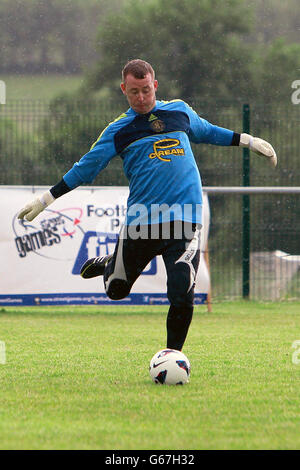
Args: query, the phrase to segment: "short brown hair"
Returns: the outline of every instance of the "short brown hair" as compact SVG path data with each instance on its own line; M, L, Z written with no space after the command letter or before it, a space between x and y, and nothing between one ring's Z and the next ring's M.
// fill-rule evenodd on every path
M123 82L125 82L127 75L131 74L132 75L137 79L141 79L145 78L146 75L150 73L154 81L155 73L151 65L147 62L143 60L139 59L135 59L130 61L124 66L124 67L122 71L122 78Z

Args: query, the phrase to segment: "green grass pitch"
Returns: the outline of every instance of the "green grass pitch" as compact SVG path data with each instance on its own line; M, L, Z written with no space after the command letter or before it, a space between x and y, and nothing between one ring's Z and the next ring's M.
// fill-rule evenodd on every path
M60 93L76 91L83 82L82 76L74 75L47 74L43 75L14 75L1 75L0 79L6 83L6 97L7 101L14 100L37 100L48 101L52 99Z
M273 303L233 302L213 305L213 312L209 314L203 306L196 307L194 317L184 350L192 365L190 384L183 386L164 386L152 384L148 372L148 365L153 354L165 346L165 323L167 306L132 307L120 306L5 308L0 309L0 340L6 343L6 364L0 364L0 449L133 449L166 450L211 449L300 449L300 403L299 396L300 364L292 360L298 354L292 346L293 342L300 339L300 303Z

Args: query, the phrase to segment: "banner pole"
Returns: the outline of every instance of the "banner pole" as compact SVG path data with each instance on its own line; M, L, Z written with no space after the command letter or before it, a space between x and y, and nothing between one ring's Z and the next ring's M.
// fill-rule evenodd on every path
M243 194L243 229L242 252L242 271L243 275L242 284L242 293L244 299L249 299L250 289L250 194ZM250 186L250 152L248 148L243 148L243 186L246 187ZM250 132L250 104L243 104L243 132L249 134Z
M209 290L207 294L207 303L206 301L207 306L207 310L209 313L212 312L212 305L211 301L212 297L211 290L211 282L210 267L209 258L208 241L204 252L204 257L206 264L209 276L210 282L209 286Z

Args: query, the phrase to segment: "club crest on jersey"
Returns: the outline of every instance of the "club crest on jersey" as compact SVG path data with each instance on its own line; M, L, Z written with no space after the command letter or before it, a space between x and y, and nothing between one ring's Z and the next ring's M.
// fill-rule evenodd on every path
M185 155L184 149L182 148L175 148L180 145L180 141L177 139L170 139L166 138L168 139L164 139L157 141L153 144L153 148L154 152L148 155L150 159L154 159L157 158L162 161L168 162L172 161L170 160L172 159L167 157L174 155Z
M162 132L164 131L166 126L164 122L163 121L156 118L156 119L151 120L151 115L150 117L150 127L154 132L159 133L157 132Z

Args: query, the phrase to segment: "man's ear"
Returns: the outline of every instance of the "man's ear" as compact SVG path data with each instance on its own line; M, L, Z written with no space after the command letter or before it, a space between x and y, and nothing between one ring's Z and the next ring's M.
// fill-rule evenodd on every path
M158 81L156 80L154 80L154 86L155 92L157 90L158 86Z
M120 87L124 95L126 94L125 88L125 84L122 82L120 85Z

